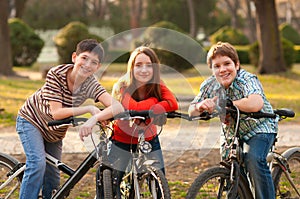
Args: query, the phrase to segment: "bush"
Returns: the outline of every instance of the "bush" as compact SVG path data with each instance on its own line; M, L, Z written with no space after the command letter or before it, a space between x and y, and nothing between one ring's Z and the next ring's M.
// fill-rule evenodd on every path
M286 23L284 23L280 25L279 28L281 36L290 41L294 44L296 45L300 45L300 34L290 25Z
M241 64L248 64L250 63L249 54L249 47L248 45L246 46L235 46L235 48L238 54L239 58Z
M289 69L291 69L296 57L296 50L295 52L293 43L286 39L282 37L281 38L281 43L283 51L283 55L286 66ZM256 42L249 46L249 55L251 64L255 66L256 68L258 65L259 55L259 51L258 42Z
M37 59L44 45L44 41L36 34L32 28L31 28L25 23L20 19L16 18L12 18L7 22L9 23L10 33L11 46L12 52L13 65L18 66L31 66Z
M72 63L72 59L71 57L76 48L76 45L82 40L90 38L95 39L99 42L102 42L103 40L102 38L96 35L89 33L88 29L86 25L80 22L74 21L75 22L71 22L61 29L60 30L54 38L54 42L57 49L57 52L59 56L59 63Z
M217 31L209 37L211 43L216 43L219 41L232 43L230 44L234 45L248 45L249 43L249 41L247 37L240 31L231 27L227 26L225 26Z

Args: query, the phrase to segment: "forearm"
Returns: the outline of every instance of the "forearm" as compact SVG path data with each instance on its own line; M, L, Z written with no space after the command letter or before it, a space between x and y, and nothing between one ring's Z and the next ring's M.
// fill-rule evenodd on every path
M251 94L253 95L249 95L248 97L233 101L233 104L238 107L241 111L248 112L256 112L260 111L263 107L264 102L263 101L262 97L258 94Z
M81 115L87 113L91 113L92 115L93 109L97 108L94 106L89 105L90 106L75 107L61 108L57 109L54 111L52 111L52 115L55 120L67 118L67 117Z

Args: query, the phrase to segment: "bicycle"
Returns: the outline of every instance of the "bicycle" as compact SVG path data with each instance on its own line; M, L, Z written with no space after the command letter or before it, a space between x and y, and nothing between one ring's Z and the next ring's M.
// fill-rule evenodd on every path
M280 121L289 117L294 117L295 113L291 110L287 109L282 109L274 110L274 114L262 113L263 112L251 113L242 112L236 107L234 106L230 108L226 108L226 112L234 115L236 121L235 130L232 140L226 147L230 150L228 158L220 162L220 166L217 166L207 169L196 178L189 189L186 197L187 199L204 198L228 198L253 199L251 188L251 184L244 170L242 148L242 141L238 134L240 120L255 119L264 118L262 117L276 118ZM287 150L281 154L275 151L275 144L277 141L277 137L270 151L267 158L271 171L277 197L282 198L300 198L299 191L300 181L299 171L300 161L300 147L294 147ZM214 113L206 118L207 120L217 116L220 113ZM281 174L285 174L286 178Z
M119 197L125 199L134 198L138 199L143 198L170 198L170 192L167 179L162 171L154 165L157 161L146 156L152 151L152 147L150 143L145 140L144 133L146 129L143 127L138 127L138 125L134 123L134 120L147 121L145 120L157 117L151 110L141 111L124 111L124 117L118 119L130 121L132 125L136 125L136 129L138 133L138 144L132 144L130 150L130 157L132 157L128 165L126 170L123 174L120 185L116 181L118 176L113 176L114 180L113 181L115 188L116 197ZM117 189L119 189L120 197L117 193ZM119 172L116 168L115 173ZM159 134L162 130L162 125ZM132 132L133 135L136 132Z
M107 159L107 149L108 137L106 133L105 127L99 123L97 123L100 132L98 145L96 145L92 136L91 136L95 149L91 152L88 155L78 167L77 169L73 169L64 163L58 160L52 156L46 153L46 162L58 168L60 171L69 176L66 182L64 182L58 190L55 190L52 196L53 199L62 199L67 197L72 189L87 172L97 164L102 168L101 178L97 175L97 183L103 184L103 190L105 198L112 198L111 168ZM17 198L19 193L20 186L23 176L25 168L25 163L20 162L9 154L0 153L0 198L6 199L14 197ZM86 121L86 118L79 118L72 117L61 120L51 121L48 125L60 125L77 126Z

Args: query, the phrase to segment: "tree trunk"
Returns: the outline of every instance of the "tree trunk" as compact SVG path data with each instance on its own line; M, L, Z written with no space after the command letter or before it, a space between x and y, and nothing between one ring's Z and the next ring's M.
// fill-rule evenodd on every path
M129 7L130 5L130 27L132 30L133 37L136 38L138 35L139 34L137 30L134 29L140 28L140 21L142 13L142 0L130 0Z
M258 72L261 74L268 74L286 71L286 66L283 58L283 54L278 27L278 20L275 3L275 0L254 0L256 9L256 16L257 36L259 47L259 55Z
M197 33L196 28L196 21L194 7L193 0L187 0L188 9L189 13L190 29L190 36L193 38L195 38Z
M9 4L8 0L0 0L0 45L1 43L0 52L0 74L7 75L5 76L12 75L13 73L12 68L11 49L9 32L8 19Z
M252 15L251 5L250 4L251 0L245 0L246 2L246 6L247 10L246 11L247 15L247 19L248 27L247 27L249 31L249 39L251 43L255 42L257 40L256 37L256 31L255 20L253 16Z
M239 0L229 1L231 0L225 0L226 3L228 7L231 14L231 26L236 29L239 28L238 15L239 4Z
M20 18L22 18L25 8L25 5L27 0L15 0L14 3L15 1L16 15L15 17Z

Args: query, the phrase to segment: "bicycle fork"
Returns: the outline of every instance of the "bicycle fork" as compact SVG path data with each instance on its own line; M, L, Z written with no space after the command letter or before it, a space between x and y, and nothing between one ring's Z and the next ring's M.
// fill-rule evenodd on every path
M297 188L290 175L290 171L289 166L286 161L286 160L281 158L281 156L277 156L276 154L272 154L275 156L273 158L275 159L284 173L289 182L299 197L300 197L300 194Z
M15 178L21 173L24 172L26 166L24 166L26 165L21 163L17 165L12 171L7 174L8 177L9 175L9 177L5 182L1 184L0 189L1 190L5 187ZM12 192L16 191L15 190L18 186L18 183L14 188L14 189L13 188L10 194L9 192L9 196Z

